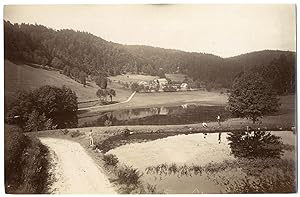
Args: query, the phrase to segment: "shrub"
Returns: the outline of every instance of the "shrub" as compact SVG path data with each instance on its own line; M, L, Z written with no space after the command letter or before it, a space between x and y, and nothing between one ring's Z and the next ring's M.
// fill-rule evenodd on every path
M115 167L119 161L117 157L115 155L111 154L106 154L108 155L104 155L103 160L104 161L106 166L113 166Z
M157 186L156 185L146 184L145 186L143 185L140 187L137 193L140 194L164 194L164 192L158 190Z
M163 88L163 91L166 92L176 92L176 88L175 88L171 86L167 86Z
M5 163L5 178L6 186L10 185L11 189L13 190L19 186L21 181L22 168L22 164L20 158L21 158L23 153L27 146L28 140L22 133L23 132L21 129L17 128L11 128L9 129L5 129L5 141L4 139L5 144L4 149L5 153L4 157ZM7 189L6 191L11 191Z
M6 193L21 193L26 194L41 193L45 193L47 188L48 175L48 168L49 164L47 159L48 155L48 149L36 138L26 136L22 134L22 130L18 128L5 128L5 187Z
M109 127L110 126L112 125L112 121L110 120L105 120L104 125L105 126Z
M128 137L129 136L131 131L127 128L122 131L122 132L125 137Z
M32 91L22 91L17 93L13 102L8 106L7 115L6 119L9 124L16 124L21 128L27 131L32 131L50 129L55 125L59 128L73 127L77 126L78 121L76 112L78 108L77 102L77 98L76 93L71 90L71 89L64 86L60 88L53 86L46 85Z
M78 137L83 134L78 130L74 131L72 131L71 134L72 139L73 138Z
M136 186L137 185L140 183L140 177L144 174L141 174L138 170L131 167L125 165L125 167L120 168L117 172L117 179L113 180L121 184L126 184L127 186L134 185Z
M65 129L61 131L64 133L62 134L66 135L70 132L69 131L68 129Z

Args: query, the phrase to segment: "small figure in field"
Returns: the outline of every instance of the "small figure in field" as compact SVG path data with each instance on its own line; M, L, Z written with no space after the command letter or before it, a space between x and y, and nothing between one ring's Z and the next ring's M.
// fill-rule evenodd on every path
M218 139L220 145L221 142L221 132L219 132Z
M219 125L220 127L221 125L220 120L221 118L219 114L217 117L217 121Z
M208 126L206 122L203 122L202 125L204 128L208 128Z
M93 135L93 133L92 128L89 133L89 144L90 146L94 146Z

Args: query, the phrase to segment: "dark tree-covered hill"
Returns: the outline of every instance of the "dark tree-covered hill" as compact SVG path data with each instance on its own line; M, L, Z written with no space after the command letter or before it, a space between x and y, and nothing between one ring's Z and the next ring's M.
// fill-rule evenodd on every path
M277 92L293 92L295 84L290 81L295 79L294 75L295 71L295 52L268 50L253 52L229 58L223 58L211 54L186 52L178 50L160 48L156 47L137 45L124 45L106 41L101 38L86 32L75 31L66 29L64 30L55 30L41 25L23 24L12 24L8 21L4 21L5 58L13 61L17 61L47 65L60 69L62 69L66 66L86 73L92 75L117 75L123 73L141 73L153 75L161 75L161 73L181 73L186 74L194 80L207 85L211 84L215 87L222 87L229 88L237 75L244 71L269 72L267 69L259 69L265 68L271 65L275 66L278 71L274 84L283 83L291 85L282 85L283 90ZM283 58L278 62L279 57ZM262 73L262 75L267 75L267 73Z

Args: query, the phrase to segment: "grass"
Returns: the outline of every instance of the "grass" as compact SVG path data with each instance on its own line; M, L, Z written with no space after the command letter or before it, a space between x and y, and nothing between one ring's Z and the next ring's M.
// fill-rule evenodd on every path
M83 135L83 133L82 133L78 130L74 131L72 131L70 135L73 139L74 138L81 136L79 135Z
M179 178L183 176L189 177L194 176L205 176L211 180L222 188L222 193L292 193L296 192L295 161L276 158L269 158L265 159L250 159L228 160L218 163L210 163L204 166L194 165L161 164L156 166L150 166L145 169L146 173L152 176L157 176L162 177L174 175ZM229 176L223 171L230 172L237 171L241 169L243 173L238 176L233 173Z
M50 70L46 70L38 67L34 67L23 64L19 65L13 63L5 59L4 67L5 65L5 101L8 102L13 97L15 92L19 90L32 90L40 87L44 85L51 85L55 86L60 87L64 85L70 88L75 91L79 102L82 102L90 100L97 100L96 93L98 86L93 82L87 82L86 88L81 84L62 74L57 71ZM111 83L107 86L116 90L117 95L113 99L118 102L126 100L130 95L131 91L122 88L121 85L115 83ZM87 107L92 105L96 102L80 104L79 107Z
M112 182L118 182L120 184L124 184L128 186L132 185L136 185L140 183L139 180L142 175L139 171L137 171L139 170L126 165L120 168L119 168L116 174L117 174L117 179L116 179Z
M48 169L49 168L48 155L49 154L48 150L37 138L25 136L20 129L5 126L5 189L6 193L15 194L36 194L47 193L48 191L49 180L48 177L50 177Z
M110 80L114 82L131 83L135 82L138 83L142 81L147 81L145 82L151 81L155 79L156 79L160 78L156 76L146 75L129 74L125 74L127 75L121 75L113 76L109 77Z
M185 78L186 75L182 74L164 74L167 76L165 77L171 79L171 81L178 82L183 82Z
M118 159L115 155L111 154L105 154L103 157L103 161L106 163L104 164L108 166L112 166L114 167L118 164L119 160Z

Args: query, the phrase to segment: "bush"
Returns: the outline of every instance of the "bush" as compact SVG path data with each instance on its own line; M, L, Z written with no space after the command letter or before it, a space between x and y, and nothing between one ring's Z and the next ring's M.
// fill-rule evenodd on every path
M140 183L140 177L144 174L141 174L138 170L131 167L125 165L125 167L120 168L117 173L117 177L119 177L115 180L114 181L118 182L120 184L126 184L127 186L134 185L136 186L137 185Z
M70 132L69 131L68 129L65 129L61 131L64 133L62 134L66 135Z
M171 86L167 86L163 88L163 91L166 92L176 92L176 88L175 88Z
M4 153L5 167L5 176L6 188L9 184L12 190L13 190L18 187L21 183L22 165L20 158L21 158L23 153L27 146L28 140L22 133L23 132L21 129L13 127L14 128L7 129L5 128ZM6 191L10 191L7 187Z
M72 131L71 134L72 139L73 138L78 137L83 134L78 130L74 131Z
M20 193L24 194L45 193L47 188L47 183L49 175L48 170L49 164L47 158L49 153L47 148L36 138L28 137L22 134L23 130L16 128L5 128L5 187L6 193Z
M157 186L156 185L146 184L145 186L143 185L140 187L137 193L140 194L164 194L164 192L158 190Z
M123 130L122 133L125 137L128 137L129 136L131 131L127 128Z
M112 125L112 121L111 120L107 120L103 123L105 124L103 125L108 127Z
M71 90L71 89L64 86L60 88L53 86L46 85L32 91L21 91L16 94L15 99L8 107L6 120L10 124L15 124L26 131L32 131L52 129L53 126L60 128L73 127L77 126L78 121L76 112L78 108L77 99L76 93Z
M103 160L104 161L106 166L113 166L115 167L119 161L117 157L115 155L111 154L106 154L108 155L104 155Z

